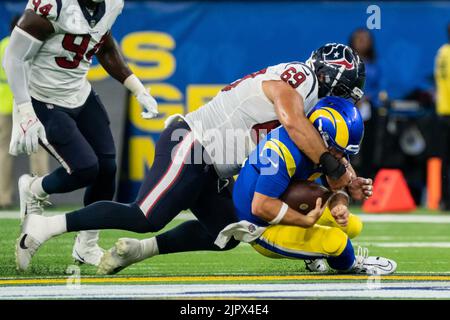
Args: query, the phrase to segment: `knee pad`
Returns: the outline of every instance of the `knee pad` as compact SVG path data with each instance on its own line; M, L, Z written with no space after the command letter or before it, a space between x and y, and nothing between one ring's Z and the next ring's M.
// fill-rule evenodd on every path
M88 186L92 184L96 181L99 171L99 167L98 163L95 163L95 164L86 168L75 170L71 173L71 176L75 177L82 186Z
M346 233L350 239L352 239L356 237L361 233L363 228L363 224L360 218L359 217L352 214L351 214L349 218L349 220L348 224L346 228Z
M323 236L322 243L322 248L325 254L333 256L336 256L342 253L345 248L347 244L348 237L346 233L345 233L340 229L331 227L326 230Z

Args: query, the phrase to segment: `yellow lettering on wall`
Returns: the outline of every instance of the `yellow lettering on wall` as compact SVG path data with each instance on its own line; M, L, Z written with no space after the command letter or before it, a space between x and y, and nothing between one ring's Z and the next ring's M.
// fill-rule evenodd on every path
M142 181L145 175L145 171L146 167L150 167L153 163L155 154L155 144L151 137L142 137L136 136L130 138L129 143L129 179L133 181Z
M134 96L131 97L129 110L131 123L139 129L141 130L153 132L161 132L164 128L164 122L169 116L177 113L182 114L184 113L184 108L182 103L183 95L177 88L169 84L159 83L151 85L151 95L156 98L161 98L169 102L165 103L158 103L158 110L160 114L158 118L152 119L143 119L141 116L142 108L137 101Z
M187 113L194 111L212 99L225 85L189 85L187 88Z
M123 52L129 63L130 67L137 77L144 81L155 80L163 80L168 78L175 72L176 64L176 59L169 51L175 49L175 41L169 34L158 32L135 32L129 34L123 38L121 45Z

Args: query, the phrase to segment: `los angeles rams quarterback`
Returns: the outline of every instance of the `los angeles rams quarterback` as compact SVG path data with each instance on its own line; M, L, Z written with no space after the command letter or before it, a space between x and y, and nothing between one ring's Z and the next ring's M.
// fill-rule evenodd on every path
M397 265L394 261L380 257L368 257L368 250L360 248L356 257L350 239L361 233L362 224L359 218L348 212L348 195L343 192L338 193L323 209L321 199L317 199L316 207L306 215L300 214L279 199L288 187L291 180L316 180L322 173L321 168L317 166L298 149L290 138L285 128L280 127L270 132L248 159L255 159L252 165L248 160L242 169L234 187L233 200L240 222L227 226L219 235L215 243L222 247L232 237L249 241L257 252L272 258L292 258L313 260L326 258L329 266L337 271L371 274L389 274L395 271ZM363 137L364 125L357 107L344 99L336 97L328 97L321 100L309 113L309 118L326 141L330 152L339 157L357 154ZM248 231L242 234L242 230Z

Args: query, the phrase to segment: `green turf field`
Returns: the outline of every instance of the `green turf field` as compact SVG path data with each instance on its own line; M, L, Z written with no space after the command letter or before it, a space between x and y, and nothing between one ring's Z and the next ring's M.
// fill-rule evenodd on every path
M356 245L361 244L368 247L370 255L381 255L395 260L398 264L397 274L450 274L450 223L421 223L365 222L362 234L352 242ZM291 275L306 274L303 261L283 259L270 259L260 255L247 244L242 244L235 249L227 252L203 252L185 253L158 256L123 270L119 275L126 276L183 276L202 275L206 276L219 275ZM51 240L42 247L34 258L30 270L24 273L18 273L15 269L14 249L15 241L19 231L19 219L0 219L0 278L43 277L63 277L68 266L73 264L71 253L74 238L74 234L67 234ZM120 231L102 231L100 245L104 248L110 248L119 237L133 237L140 238L149 236ZM90 266L81 266L81 276L90 276L95 275L96 269ZM182 221L176 220L167 227L171 228Z

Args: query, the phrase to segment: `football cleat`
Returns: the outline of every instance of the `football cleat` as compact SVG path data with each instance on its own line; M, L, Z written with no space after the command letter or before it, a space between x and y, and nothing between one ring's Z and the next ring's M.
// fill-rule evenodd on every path
M42 215L44 211L44 207L52 205L48 200L49 196L43 197L39 197L32 192L30 187L33 181L39 177L27 174L23 174L19 179L18 184L20 203L20 217L22 222L27 214L33 214Z
M87 264L91 265L98 266L103 255L105 251L98 246L99 231L80 231L77 236L73 247L72 256L78 264Z
M26 271L33 257L41 245L52 237L46 232L46 217L39 215L31 214L27 214L21 226L21 233L16 243L16 250L15 254L16 258L16 264L17 270L22 271Z
M26 233L22 233L17 240L16 245L16 267L18 271L26 271L33 257L41 245L39 241L30 235Z
M394 273L397 267L397 263L395 261L382 257L368 256L368 249L366 248L358 247L358 253L354 265L350 271L358 274L377 275L388 275Z
M106 275L111 274L115 274L132 264L141 261L145 259L143 252L143 247L141 241L137 239L127 238L120 238L116 243L114 247L109 250L104 254L98 267L97 274Z
M315 259L313 260L304 260L306 268L306 270L307 270L311 272L328 272L329 270L329 268L325 260L326 259Z

